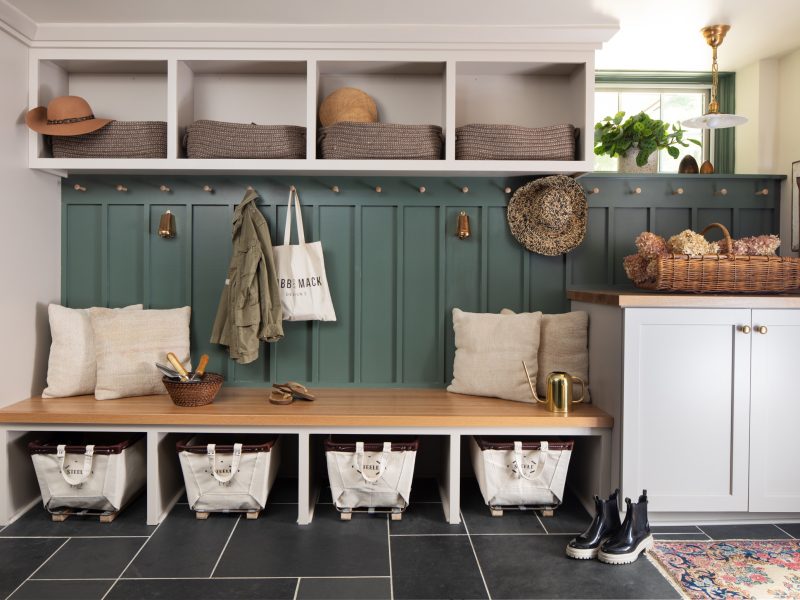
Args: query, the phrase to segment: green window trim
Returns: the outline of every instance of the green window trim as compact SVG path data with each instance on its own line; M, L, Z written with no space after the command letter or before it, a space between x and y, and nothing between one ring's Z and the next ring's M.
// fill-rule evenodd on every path
M633 71L597 71L595 77L595 83L600 84L618 84L666 87L673 85L711 85L711 72L655 72ZM733 174L735 162L735 128L732 127L713 131L714 147L713 163L715 168L715 172L725 174ZM720 113L735 113L735 72L720 72L719 79L718 99L720 104Z

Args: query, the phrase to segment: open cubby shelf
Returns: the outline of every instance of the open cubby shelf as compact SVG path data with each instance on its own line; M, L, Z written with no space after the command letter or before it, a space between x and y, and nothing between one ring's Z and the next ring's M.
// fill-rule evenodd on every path
M121 49L61 51L43 49L31 51L30 107L46 105L53 97L68 94L85 96L97 116L122 120L159 120L168 122L168 151L165 159L53 159L41 136L31 131L29 167L57 172L141 172L292 173L454 174L478 176L494 174L574 173L590 171L591 141L585 133L591 129L594 79L593 51L510 51L487 53L423 50L352 52L320 50L297 51L258 49L243 51ZM345 86L362 88L377 101L381 122L440 125L445 132L444 157L434 161L370 160L324 160L318 157L318 106L331 91ZM307 127L307 158L299 160L269 160L187 159L182 142L186 127L198 118L245 123L298 125ZM458 161L455 157L455 128L470 123L503 123L534 127L570 123L581 132L574 161Z

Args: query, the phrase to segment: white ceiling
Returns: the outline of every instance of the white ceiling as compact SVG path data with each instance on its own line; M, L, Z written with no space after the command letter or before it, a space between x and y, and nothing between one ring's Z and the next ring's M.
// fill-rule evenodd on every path
M698 30L703 26L720 22L732 24L732 29L720 51L720 65L722 70L733 70L760 59L779 55L800 46L800 0L562 0L555 2L539 0L390 0L87 0L2 0L40 26L63 31L70 23L101 24L107 36L111 25L166 23L173 24L381 24L494 26L557 25L620 25L620 30L597 55L597 68L603 69L682 70L708 70L710 62L710 52Z

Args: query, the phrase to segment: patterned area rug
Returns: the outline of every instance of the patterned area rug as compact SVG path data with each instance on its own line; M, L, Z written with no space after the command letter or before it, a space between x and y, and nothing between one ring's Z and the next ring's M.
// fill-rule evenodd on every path
M684 597L696 599L775 598L800 598L800 540L730 540L711 542L656 542L648 557L671 581Z

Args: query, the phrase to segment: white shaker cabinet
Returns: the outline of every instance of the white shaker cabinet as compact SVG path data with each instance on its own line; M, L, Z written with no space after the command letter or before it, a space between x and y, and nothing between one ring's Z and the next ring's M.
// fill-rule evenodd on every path
M626 310L625 318L623 423L622 438L623 458L622 477L625 495L632 497L647 488L651 511L746 511L748 507L748 457L751 336L740 331L744 325L750 325L750 311L746 309L681 309L635 308Z
M626 496L635 497L647 488L652 514L705 513L715 519L745 519L749 515L800 513L800 362L800 295L743 296L684 295L637 292L605 292L569 291L573 310L587 310L590 315L590 384L593 402L614 416L612 478Z
M800 310L753 310L750 418L750 477L749 488L750 510L756 512L800 512L800 443L800 322Z

